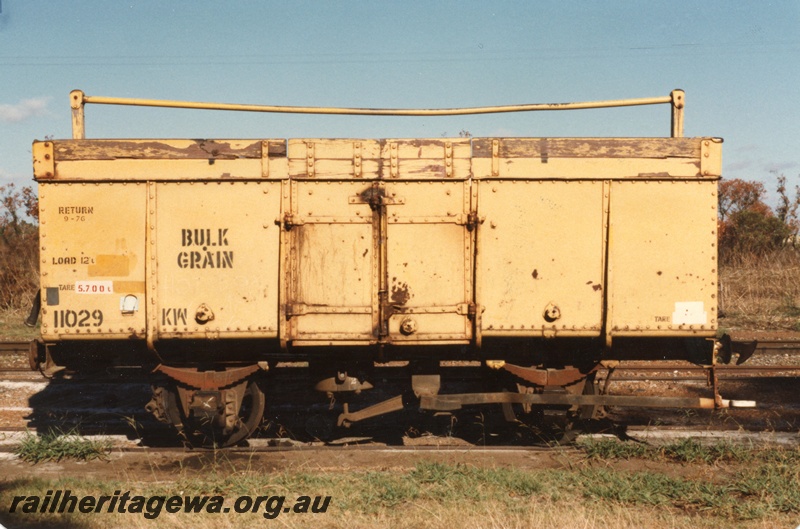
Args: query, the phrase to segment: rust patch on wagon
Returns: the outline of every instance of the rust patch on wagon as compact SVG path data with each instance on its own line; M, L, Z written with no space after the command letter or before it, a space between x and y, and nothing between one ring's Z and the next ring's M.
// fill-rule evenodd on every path
M405 305L411 298L413 296L410 291L408 284L404 282L396 282L397 278L393 278L393 283L391 288L390 297L391 300L394 305Z
M371 186L360 193L359 196L361 201L369 205L372 211L376 211L384 202L386 196L386 192L384 188L378 188Z
M546 138L547 158L669 158L700 158L700 144L690 138L632 138L628 139L588 138ZM499 145L498 156L503 159L542 157L541 138L503 138ZM472 158L492 158L492 138L477 138L472 140Z
M445 169L444 165L440 164L428 164L428 165L415 169L407 171L410 174L431 174L442 175L445 173Z
M594 291L598 291L602 290L602 285L600 284L594 284L592 280L588 280L586 284L592 286L592 288Z
M261 141L235 141L196 139L191 140L160 141L156 140L79 140L57 143L57 157L60 161L89 159L100 160L127 159L209 159L228 159L261 158Z

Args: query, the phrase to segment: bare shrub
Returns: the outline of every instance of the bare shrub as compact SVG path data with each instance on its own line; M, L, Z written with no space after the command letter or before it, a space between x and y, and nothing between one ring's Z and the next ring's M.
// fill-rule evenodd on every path
M782 175L777 177L779 202L775 212L765 202L767 191L762 183L738 179L722 180L719 185L719 242L720 258L723 263L732 262L744 255L767 255L793 242L797 234L799 225L797 216L800 205L800 190L793 200L788 195L786 189L786 178Z
M0 186L0 309L28 309L39 287L38 274L38 200L32 188L26 187L18 191L13 184Z

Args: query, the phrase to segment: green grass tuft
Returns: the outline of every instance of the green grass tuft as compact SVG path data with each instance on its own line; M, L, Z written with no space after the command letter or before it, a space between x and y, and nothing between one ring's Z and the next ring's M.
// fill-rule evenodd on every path
M791 457L792 451L763 449L759 450L744 445L725 442L710 444L702 443L694 439L687 438L662 446L656 446L641 442L621 441L614 439L587 440L583 441L579 445L589 459L631 459L635 458L686 463L698 463L713 464L723 462L732 462L745 463L757 458L761 460L781 454L781 458Z
M73 432L50 431L38 436L29 431L18 447L14 448L14 453L24 461L34 464L47 461L60 461L64 459L72 459L85 461L106 458L111 449L111 441L105 440L93 440L87 439Z

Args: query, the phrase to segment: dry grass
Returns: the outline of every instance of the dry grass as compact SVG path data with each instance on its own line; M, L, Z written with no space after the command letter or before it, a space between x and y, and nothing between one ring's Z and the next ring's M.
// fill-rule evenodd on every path
M643 527L681 529L795 527L800 509L796 450L768 450L730 457L728 463L694 456L684 462L694 470L681 477L648 469L648 464L663 460L665 453L633 457L639 461L638 470L617 467L613 448L603 447L603 459L573 457L569 465L559 469L480 468L470 465L419 461L414 468L389 470L305 471L300 469L270 473L254 467L236 469L223 455L202 473L177 471L173 481L164 481L160 474L155 481L141 481L142 476L106 481L91 478L19 479L0 483L0 522L15 527L33 526L98 528L111 526L176 528L180 527L217 528L264 526L269 523L289 528L310 527L353 529L377 527L409 528L480 528L567 527L626 529ZM154 521L133 513L53 514L7 513L13 496L40 494L57 489L68 489L76 496L111 494L116 490L147 496L222 495L229 507L239 495L285 496L289 505L299 495L333 497L325 513L281 513L272 521L266 520L261 512L202 514L161 512Z
M140 516L119 514L86 514L78 516L34 516L41 525L30 524L24 515L7 518L17 524L12 527L77 527L88 529L115 527L174 529L191 527L199 529L225 529L276 526L292 529L315 527L322 529L373 529L379 527L398 529L449 529L453 528L518 529L538 528L543 529L583 528L590 529L716 529L723 527L734 529L773 529L777 527L795 527L796 517L784 515L758 521L733 522L712 516L696 515L677 515L669 509L646 507L633 508L579 500L554 502L549 500L526 499L516 512L509 512L502 506L486 504L480 506L464 505L450 505L445 508L432 502L419 501L371 515L341 511L307 515L285 514L274 520L265 520L258 514L230 514L208 515L163 514L153 521Z
M0 309L0 341L29 341L38 336L40 323L34 328L27 327L23 323L29 313L29 307L26 309Z
M720 326L729 329L768 330L789 330L800 331L800 252L794 249L784 249L765 255L737 255L721 265L719 274L720 287L719 292L721 316Z

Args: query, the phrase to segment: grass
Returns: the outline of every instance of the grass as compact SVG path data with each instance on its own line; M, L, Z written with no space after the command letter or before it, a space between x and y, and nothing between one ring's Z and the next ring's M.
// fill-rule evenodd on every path
M17 309L5 309L0 311L0 341L31 341L39 335L39 322L35 328L26 327L23 322L28 315L27 310Z
M38 436L30 432L25 435L19 446L15 448L14 453L21 459L26 462L35 464L47 461L60 461L64 459L72 459L82 461L105 458L111 449L111 441L91 440L80 436L73 432L64 432L53 430Z
M172 482L132 480L130 476L104 481L90 478L24 479L0 483L2 496L44 494L48 490L70 489L76 495L98 495L120 490L146 496L222 495L229 506L241 495L282 495L290 502L302 495L332 497L329 509L323 514L280 514L279 523L285 527L308 527L355 528L380 526L401 527L575 527L624 529L636 527L697 529L716 527L795 527L800 514L800 449L743 449L726 444L705 446L689 440L661 447L614 441L595 441L582 445L583 457L571 452L563 456L569 460L561 469L482 468L472 465L422 460L411 469L266 472L249 462L242 469L222 455L201 472L179 473ZM9 500L4 499L0 522L15 526L40 523L58 526L94 528L115 525L154 527L140 515L128 513L66 514L7 514ZM265 522L259 513L231 514L160 514L158 527L244 527ZM693 472L659 472L650 466L662 463L668 468L692 466ZM635 470L613 462L626 460L640 463Z
M717 467L726 463L732 470L724 481L697 481L681 479L645 472L620 479L620 475L603 468L589 470L583 475L590 483L587 487L588 496L606 501L618 501L628 504L669 505L691 511L710 513L723 518L735 520L755 520L773 513L800 513L800 449L753 449L731 443L703 444L691 439L687 439L660 447L637 443L624 443L614 440L587 441L581 445L589 459L611 460L639 458L670 463L697 464Z
M789 330L800 331L800 252L792 248L786 248L764 256L748 255L734 256L721 264L719 272L719 289L720 309L724 315L719 325L736 329L765 330Z
M776 452L753 450L745 445L726 442L711 444L701 443L696 440L688 438L673 443L661 446L655 446L639 442L623 442L613 439L590 439L581 441L580 446L588 458L605 460L614 459L644 459L683 463L696 463L713 464L724 462L746 463L764 454L772 454ZM780 451L786 457L797 457L800 463L800 452L786 451Z

